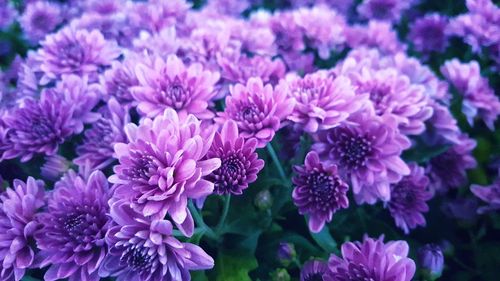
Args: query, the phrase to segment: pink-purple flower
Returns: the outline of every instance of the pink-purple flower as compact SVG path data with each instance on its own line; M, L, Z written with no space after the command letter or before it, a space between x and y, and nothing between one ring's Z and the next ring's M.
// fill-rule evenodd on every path
M309 215L309 229L313 232L319 232L324 226L326 222L330 222L334 213L338 210L349 206L349 202L346 194L349 186L339 177L337 166L333 164L321 162L318 155L315 151L311 151L306 156L303 166L294 166L294 171L297 175L291 180L295 186L292 195L294 203L298 208L300 214L305 214Z
M415 49L418 51L426 53L429 52L443 52L446 48L448 44L448 35L446 32L448 20L445 16L441 16L434 13L435 14L430 14L418 19L411 25L410 29L409 38L413 44Z
M55 3L50 2L46 1L35 1L27 4L25 8L24 12L20 19L21 28L22 27L27 38L35 43L42 39L49 33L55 30L55 29L62 19L61 14L61 10L60 6Z
M348 78L343 76L333 77L324 72L315 72L302 78L292 74L287 75L286 79L281 81L282 85L288 88L289 96L296 100L296 104L292 113L286 118L308 133L314 133L320 130L326 130L338 126L348 118L353 113L368 105L368 94L356 94L355 89Z
M244 138L256 138L258 141L257 147L263 147L272 140L276 132L280 129L282 121L292 112L295 105L295 100L288 97L287 90L282 84L275 87L269 84L264 85L260 78L250 78L246 85L238 84L230 88L231 95L226 98L226 107L224 112L219 112L216 122L223 123L229 120L233 120L237 123L240 135Z
M128 142L115 144L114 148L116 157L120 163L113 168L115 174L108 179L116 185L115 196L119 198L125 198L131 201L134 209L146 216L161 218L168 214L187 236L193 233L194 226L190 211L187 209L188 199L197 199L211 194L215 184L203 178L221 166L220 158L204 158L212 143L214 132L213 127L204 127L198 119L192 115L180 116L172 109L166 109L164 113L154 119L144 118L139 126L132 123L125 126Z
M202 65L197 63L186 66L176 55L169 55L165 61L159 56L153 57L151 65L140 63L135 66L135 72L139 85L131 88L132 95L138 103L138 111L143 115L151 118L162 114L167 107L178 111L180 115L184 115L192 114L201 119L209 119L215 115L208 108L209 104L216 93L214 86L220 78L219 73L210 71L203 69Z
M206 177L207 180L214 183L214 193L221 195L228 194L241 195L248 185L256 180L259 172L264 166L264 161L260 159L255 151L257 144L257 140L253 138L246 140L239 135L237 125L235 121L229 120L222 127L221 132L216 133L211 147L207 153L206 158L219 158L221 162L221 166Z

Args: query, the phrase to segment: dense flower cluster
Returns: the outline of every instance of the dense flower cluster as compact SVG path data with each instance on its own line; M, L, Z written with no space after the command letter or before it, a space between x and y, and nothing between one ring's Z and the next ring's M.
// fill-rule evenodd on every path
M273 281L286 279L289 267L300 281L346 281L351 280L410 281L418 272L404 240L385 242L383 236L375 240L364 219L377 220L382 216L370 210L386 209L397 229L390 236L407 235L415 228L433 224L427 221L436 201L449 216L469 222L500 210L500 179L489 180L498 168L496 124L500 111L498 70L500 66L500 8L490 0L466 0L462 10L449 16L436 11L420 11L429 3L415 0L292 0L274 1L252 0L166 0L0 1L0 281L21 280L28 273L47 280L94 281L109 278L120 281L189 281L193 271L215 268L217 280L233 280L249 272L253 279L268 280L268 269L245 268L231 279L223 274L247 264L246 256L227 262L227 249L242 249L260 259L269 253L258 252L278 244L282 268L276 268ZM419 256L422 268L434 274L443 272L443 250L426 240ZM348 234L339 249L329 232L333 225ZM349 232L355 216L359 218L363 234ZM446 52L455 45L470 48L461 55ZM485 235L480 231L474 237L474 244ZM364 235L363 241L349 242Z

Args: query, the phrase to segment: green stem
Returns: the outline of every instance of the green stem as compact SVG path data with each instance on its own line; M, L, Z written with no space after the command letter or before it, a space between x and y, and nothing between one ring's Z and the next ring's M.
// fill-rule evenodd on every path
M266 147L280 175L280 176L284 182L284 183L288 182L288 180L285 173L283 168L271 143L268 143Z
M228 214L229 208L230 207L231 195L229 194L225 196L224 201L224 207L223 212L216 229L216 234L220 235L221 231L223 227Z
M205 235L210 238L217 240L217 236L211 228L205 224L201 215L191 201L189 203L189 209L197 225L201 228L205 230Z

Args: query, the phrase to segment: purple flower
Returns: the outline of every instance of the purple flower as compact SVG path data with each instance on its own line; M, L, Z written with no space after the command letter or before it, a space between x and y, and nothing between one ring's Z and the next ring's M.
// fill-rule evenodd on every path
M114 61L111 68L106 71L102 77L101 85L104 85L106 100L113 96L121 104L131 104L134 100L131 93L131 87L140 85L135 73L134 69L138 61L139 57L137 58L133 56L127 56L123 62Z
M63 102L57 94L51 91L43 91L39 101L28 99L24 102L23 106L12 111L3 119L10 131L8 138L12 146L4 155L5 159L10 159L20 157L22 162L28 161L37 153L43 153L47 155L52 155L56 153L59 145L75 132L75 126L72 120L73 110L72 106Z
M285 119L293 110L295 104L295 100L287 97L287 92L283 85L279 85L274 88L269 84L264 85L260 78L250 78L246 85L238 84L230 88L231 95L226 98L226 107L224 112L219 112L218 117L214 120L221 124L229 120L235 120L238 126L240 136L246 139L255 137L258 141L257 147L261 148L271 141L280 126L281 121Z
M206 158L211 159L219 158L221 162L221 166L206 177L207 180L214 183L214 193L221 195L228 194L241 195L244 189L248 188L249 183L253 182L257 179L257 175L263 167L265 163L262 159L258 159L258 155L255 151L257 143L256 139L250 139L246 140L238 134L238 128L236 122L230 120L223 125L220 133L216 133L211 147L207 153Z
M0 195L0 262L0 280L13 280L20 281L27 269L35 266L36 247L33 245L34 235L41 229L41 225L37 222L37 215L38 209L42 208L45 204L44 197L44 183L29 176L26 183L17 179L13 181L13 185Z
M200 270L213 268L214 260L198 246L190 243L182 243L173 237L173 226L170 221L163 219L155 219L147 218L134 211L126 201L119 201L112 204L110 215L113 223L106 235L106 241L110 246L109 253L105 258L99 272L100 277L106 277L110 276L117 277L116 281L141 280L159 281L166 280L190 280L190 270Z
M362 4L357 7L357 10L359 14L368 19L385 20L392 22L397 22L401 17L403 12L411 6L412 1L402 0L364 0Z
M61 81L57 83L55 90L63 99L66 104L72 105L73 109L72 119L75 126L75 133L79 133L83 131L85 124L93 123L99 119L100 115L99 113L92 112L92 110L98 103L102 94L102 90L99 84L90 84L86 76L82 78L76 75L63 75Z
M349 179L357 201L361 203L366 202L371 204L375 203L377 198L386 201L390 200L390 184L398 182L402 177L410 174L410 170L406 164L400 157L402 151L410 146L409 140L396 129L396 120L390 116L385 115L381 117L375 116L368 111L351 116L350 123L319 133L313 149L318 152L321 158L337 164L343 177Z
M113 168L115 174L108 178L110 182L117 184L115 195L120 198L126 198L132 201L132 207L146 216L153 216L162 218L168 213L181 230L189 236L193 233L193 219L187 207L187 200L201 198L212 193L215 184L202 178L220 167L221 161L217 158L210 158L202 160L211 146L214 134L213 128L201 128L201 122L192 115L181 117L172 109L166 109L163 115L158 116L153 120L145 118L138 127L131 123L124 127L129 143L117 143L114 147L116 156L120 163Z
M296 258L297 255L293 244L283 242L279 242L279 247L277 253L277 257L281 264L286 265L284 266L289 265L292 260Z
M346 39L344 35L344 31L347 25L343 16L337 13L335 10L323 5L318 5L311 8L301 8L295 11L294 14L296 24L302 29L305 36L309 41L313 48L317 49L319 57L323 59L329 59L331 49L341 49L340 47L344 45Z
M263 56L257 56L249 57L245 55L232 59L225 57L218 57L218 63L222 70L222 77L231 82L236 82L244 84L252 77L258 77L265 83L274 83L283 78L286 70L284 63L279 59L272 60L271 58Z
M497 179L494 183L488 186L482 186L474 184L470 187L472 193L477 197L490 205L478 208L478 214L483 214L488 212L495 211L500 209L500 179Z
M294 203L298 208L300 214L305 214L309 215L309 229L313 232L318 233L324 226L325 222L330 222L334 213L338 210L349 206L349 202L346 194L349 186L339 177L336 165L329 164L321 162L318 155L315 151L311 151L306 156L305 161L303 166L294 166L294 171L297 175L291 180L295 186L292 195Z
M401 228L407 235L411 229L415 228L418 226L425 226L426 222L423 213L427 212L429 208L426 202L432 198L433 194L428 190L429 180L425 175L425 170L414 163L410 163L409 166L411 172L410 175L404 177L398 182L391 185L391 198L387 205L391 215L394 219L397 226Z
M41 168L40 167L42 177L49 180L56 181L70 168L71 162L64 157L58 154L54 155L45 157L45 162Z
M130 9L128 16L130 19L132 26L139 29L143 29L155 33L160 31L166 27L174 26L178 21L182 22L192 4L191 4L184 0L153 0L146 2L134 2L129 9Z
M368 104L368 95L364 94L356 95L354 88L348 78L343 76L335 77L328 76L327 72L314 72L316 73L306 75L303 79L294 74L287 75L286 80L282 80L283 85L289 88L288 92L290 97L293 97L297 101L293 113L286 118L300 126L300 128L309 133L314 133L319 130L326 130L338 126L348 118L352 114Z
M80 165L89 165L96 169L102 169L106 167L114 161L113 157L114 151L113 147L115 143L125 143L127 138L124 131L124 126L130 122L130 118L128 113L128 109L121 106L116 99L111 98L108 102L102 117L92 124L91 128L85 131L83 143L76 148L77 153L79 156L74 159L74 163Z
M105 241L105 235L109 225L109 220L107 215L109 211L108 202L109 196L107 180L103 173L97 170L86 179L78 175L71 169L55 186L54 190L50 195L48 203L48 210L40 215L40 221L43 225L43 229L37 236L37 243L42 259L40 267L50 266L44 275L44 280L49 281L67 278L71 281L82 280L99 280L97 271L107 252L107 247Z
M476 167L477 163L472 154L473 149L476 147L476 142L474 139L470 139L467 135L463 134L459 138L459 142L455 144L445 152L431 159L427 168L427 172L431 181L431 186L433 189L442 193L451 188L457 188L467 183L467 179L466 170L471 169Z
M178 57L174 55L170 55L165 62L160 56L152 58L153 65L139 64L135 66L135 73L140 85L131 88L132 94L134 98L138 103L138 111L143 115L149 117L154 117L162 114L166 108L172 108L179 112L180 115L185 116L188 114L192 114L201 119L208 119L213 117L213 113L207 108L210 101L215 94L214 87L215 83L219 80L219 73L207 71L199 64L192 64L187 68Z
M448 37L445 31L447 27L447 18L438 14L434 13L435 14L430 14L418 19L414 22L410 28L409 40L413 43L414 47L417 51L423 52L425 53L434 51L437 52L443 52L446 48L448 44Z
M15 18L16 14L16 12L9 0L0 0L0 30L1 30L7 27L12 23Z
M399 41L397 34L390 23L372 20L366 25L355 25L351 27L347 27L345 31L346 41L347 45L352 48L356 48L362 46L379 49L383 53L392 54L406 49L406 46Z
M435 244L427 244L419 249L418 254L418 260L421 267L429 271L432 275L440 276L444 266L444 258L443 253L441 247Z
M487 79L481 76L479 64L475 61L467 63L462 63L456 59L447 62L440 68L443 74L464 98L463 102L462 111L466 116L469 123L472 126L474 122L474 117L479 116L492 131L495 129L494 123L500 114L500 101L493 90L490 86Z
M38 1L34 2L28 3L23 14L20 19L20 23L23 30L28 39L35 43L42 39L49 33L53 31L62 20L60 7L56 4L51 2L45 1Z
M321 281L326 280L326 276L329 269L328 268L327 263L319 260L310 260L305 263L302 268L300 274L300 281Z
M71 27L67 27L47 37L41 42L41 47L38 52L38 59L41 63L40 68L44 72L44 76L42 80L43 84L56 79L65 74L75 74L81 76L89 76L93 81L100 68L111 65L112 61L120 55L120 51L114 43L107 42L98 30L88 31L83 29L77 30Z
M248 0L211 0L213 1L208 1L208 5L204 8L207 9L216 13L237 16L241 14L241 13L250 7L250 4Z
M424 132L423 137L426 142L430 145L435 145L452 143L459 143L460 139L461 131L457 124L456 120L453 116L448 107L432 100L430 104L433 109L433 114L431 118L426 121L427 130Z
M406 241L391 241L384 244L382 236L377 240L367 237L365 237L363 242L346 242L341 246L342 258L335 255L331 255L328 264L330 271L329 281L367 280L388 281L410 281L415 273L415 264L413 260L408 257L409 247Z
M421 133L425 130L425 126L424 122L432 116L432 107L429 106L429 100L424 87L420 85L416 85L412 84L406 75L401 75L397 69L389 68L377 70L366 67L358 71L352 71L348 74L354 85L357 89L357 92L361 94L368 93L372 105L377 115L389 114L395 118L402 133L410 135L417 135Z
M297 23L295 19L294 13L287 11L276 11L270 19L269 25L275 36L275 42L281 52L299 52L305 49L304 36L304 31Z

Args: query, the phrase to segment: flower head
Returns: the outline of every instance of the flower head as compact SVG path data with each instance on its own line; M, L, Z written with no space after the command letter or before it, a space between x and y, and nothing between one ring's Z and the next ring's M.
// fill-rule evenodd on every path
M400 0L364 0L362 4L357 7L357 10L359 14L368 19L384 20L392 22L397 22L401 17L404 10L408 9L411 5L412 1Z
M165 62L161 57L154 57L152 65L148 65L140 63L135 67L135 73L140 86L131 87L132 95L138 103L138 111L143 115L151 118L162 114L166 108L174 109L182 115L192 114L201 119L207 119L213 117L213 113L207 108L209 103L216 93L214 90L214 85L219 79L219 73L204 70L201 64L196 63L186 67L182 61L175 55L170 55Z
M103 173L97 170L86 179L78 175L71 169L55 186L54 190L51 194L48 203L48 210L40 215L40 220L43 225L43 229L37 236L37 244L43 258L39 267L50 266L45 274L44 279L48 281L67 278L71 281L82 280L98 280L97 271L107 252L107 247L105 241L105 235L109 225L109 220L107 214L109 210L108 204L109 194L107 180Z
M7 126L12 131L7 135L12 146L3 156L8 159L21 156L21 161L28 161L37 153L43 153L47 155L51 155L55 154L59 145L64 142L66 138L73 134L75 130L74 122L72 120L73 110L72 106L62 101L59 95L50 90L43 91L39 101L35 101L31 99L27 99L22 107L15 109L3 119Z
M0 0L0 30L1 30L7 27L12 23L15 18L16 14L16 11L10 1L6 0Z
M319 260L313 260L306 262L303 266L300 273L300 281L321 281L326 280L327 273L329 269L328 268L327 263Z
M218 63L222 69L222 77L227 80L232 82L245 83L247 82L249 78L256 77L261 78L264 83L274 83L283 77L286 69L284 63L279 59L272 60L271 58L263 56L257 56L250 57L242 55L233 60L225 57L218 57Z
M193 231L193 220L187 206L187 200L201 198L212 193L215 184L201 178L210 174L220 166L221 162L219 158L206 158L202 160L211 146L214 134L213 127L202 130L200 121L192 115L180 116L172 109L166 109L163 115L158 116L152 120L145 117L139 126L131 123L125 127L128 143L116 143L114 147L116 156L120 163L113 168L115 174L109 178L110 182L117 184L115 196L131 200L133 208L145 216L152 216L163 218L168 213L172 219L187 235L191 235Z
M24 33L29 39L35 43L40 40L44 38L47 34L53 31L62 20L60 7L57 4L46 1L37 1L28 3L25 9L23 14L20 19L20 24L24 31Z
M349 119L350 123L319 133L316 142L312 148L317 151L322 159L330 161L337 164L343 177L349 179L355 195L358 202L374 203L377 198L387 201L390 199L390 183L396 183L404 176L409 175L410 171L407 165L400 157L402 151L410 146L409 140L397 130L395 119L390 116L374 116L366 112L354 115Z
M110 246L109 253L105 258L99 272L100 277L106 277L110 276L117 277L117 281L140 280L160 281L165 280L190 280L190 270L212 269L214 263L213 259L204 252L199 246L188 243L182 243L173 237L173 224L168 220L147 218L133 210L126 201L117 201L112 204L110 214L113 223L106 235L106 241Z
M488 186L481 186L474 183L470 188L472 193L483 201L489 204L488 206L483 206L478 209L478 213L482 214L485 213L498 210L500 209L500 179L497 179L494 183Z
M476 167L477 163L472 154L473 149L476 147L476 142L474 139L470 139L467 135L463 134L458 137L459 142L448 148L448 150L431 159L427 168L427 172L431 181L431 186L435 191L444 192L451 188L457 188L467 183L467 179L466 170L471 169Z
M37 219L39 209L45 205L44 183L33 178L29 177L26 182L17 179L13 181L12 188L9 188L0 195L0 280L20 280L23 276L26 270L34 265L36 248L34 245L34 236L40 231L41 227Z
M238 134L238 129L237 125L234 121L230 120L224 124L220 133L216 133L211 147L207 153L207 158L219 158L221 161L221 166L206 177L207 180L214 183L214 192L218 194L233 194L238 195L242 194L243 190L247 188L249 184L256 181L258 172L264 167L264 161L260 159L255 151L257 143L257 139L250 139L246 140Z
M84 132L84 139L82 144L78 146L76 150L79 157L74 159L74 163L81 165L89 165L97 169L101 169L106 167L114 160L113 157L114 152L113 147L115 143L124 142L126 141L126 136L124 130L125 125L129 123L130 119L127 108L122 107L113 97L108 102L105 110L103 110L103 116L91 125L93 126Z
M481 76L479 64L475 61L468 63L461 63L456 59L446 62L441 68L441 72L445 76L464 98L463 102L462 111L466 116L469 124L473 125L475 116L479 116L491 130L495 129L494 123L500 114L500 99L495 95L495 91L490 86L487 79Z
M349 204L347 196L348 185L339 177L337 170L337 166L320 162L319 156L315 151L311 151L306 155L304 166L295 166L294 170L297 175L292 180L295 186L292 195L294 203L298 208L300 214L309 214L309 227L312 232L320 232L325 223L331 221L333 214L338 210L342 208L347 208Z
M376 48L383 53L392 54L406 49L406 46L400 42L396 32L390 23L373 20L370 20L367 25L355 25L351 27L347 27L345 31L346 41L347 45L353 48L361 47L362 46L372 48Z
M287 97L287 92L284 87L279 85L274 88L269 84L264 85L260 78L250 78L246 85L238 84L230 89L231 95L226 98L226 107L224 112L220 112L215 122L223 123L229 120L233 120L237 123L240 135L244 138L256 138L258 141L257 147L263 147L272 140L276 132L280 127L281 123L293 110L295 104L295 100Z
M426 202L431 199L433 194L428 190L429 180L425 175L425 170L414 163L408 164L411 172L410 175L404 177L398 182L391 185L391 198L389 202L387 202L387 206L398 227L404 230L407 235L410 230L418 226L418 225L425 226L426 222L423 213L427 212L429 208Z
M448 37L446 32L447 24L447 18L438 14L430 14L418 19L411 25L410 30L409 38L413 45L416 50L425 53L434 51L435 52L443 52L446 48L448 44Z
M368 237L365 237L363 242L346 242L341 246L342 258L331 254L328 265L330 270L330 280L340 281L359 280L398 281L411 281L415 273L415 264L413 260L408 258L409 246L405 241L391 241L387 243L383 243L383 237L376 240Z
M71 162L64 157L58 154L53 155L45 157L45 162L40 169L42 177L49 180L56 181L70 168Z
M40 62L40 67L44 74L43 80L45 83L58 78L64 74L75 74L81 76L90 76L91 79L95 79L100 68L107 66L120 55L120 51L115 44L106 41L103 36L97 29L90 32L84 29L76 29L71 27L67 27L47 37L41 42L41 47L38 52L38 59Z
M303 78L293 75L287 75L286 80L282 80L282 83L289 87L288 94L297 101L293 113L286 118L298 125L305 131L309 133L314 133L319 130L326 130L338 126L348 118L353 113L359 110L364 106L368 104L368 95L364 94L356 95L354 88L348 78L341 76L333 78L324 72L317 72L307 75Z

